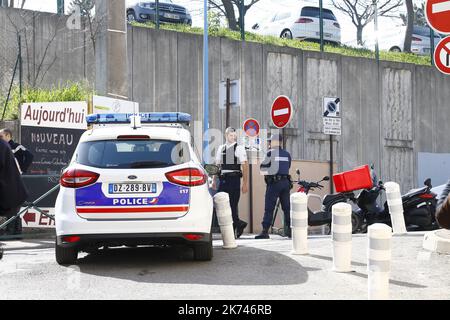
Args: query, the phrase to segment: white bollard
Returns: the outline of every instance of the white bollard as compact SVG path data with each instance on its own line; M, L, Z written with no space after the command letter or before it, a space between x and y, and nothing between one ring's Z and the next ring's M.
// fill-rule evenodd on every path
M229 195L224 192L219 192L214 197L214 201L218 223L220 227L222 235L224 249L233 249L237 247L233 226L232 213L229 200Z
M308 213L307 202L308 198L305 193L294 193L290 196L291 216L291 225L292 233L293 249L292 254L299 255L308 254L308 246L307 242L308 232Z
M391 218L392 226L394 234L403 234L407 233L404 217L404 211L402 202L402 198L400 192L400 187L398 183L392 182L387 182L385 185L387 201Z
M340 272L351 272L352 240L352 223L351 219L352 209L350 204L344 203L337 203L332 208L332 225L333 255L333 271Z
M370 300L384 300L389 299L389 279L390 271L391 249L392 230L388 225L377 223L368 227L368 296Z

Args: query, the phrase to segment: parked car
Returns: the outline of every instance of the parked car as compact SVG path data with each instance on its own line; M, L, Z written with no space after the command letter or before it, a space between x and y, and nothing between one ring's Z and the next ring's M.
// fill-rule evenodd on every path
M193 248L194 260L207 261L212 259L213 253L211 228L213 212L213 201L207 185L207 166L203 167L193 148L191 133L182 125L191 122L191 116L187 114L164 112L166 113L141 113L141 123L125 114L88 115L87 124L95 126L82 135L70 165L63 172L60 182L61 186L55 208L56 230L56 259L59 264L65 265L76 264L79 251L91 253L104 246L111 247L149 245L183 245Z
M164 0L161 2L159 2L159 21L162 23L178 23L192 25L192 18L189 12L185 7L178 5L174 4L173 0ZM147 22L156 22L156 2L152 1L147 2L139 2L127 7L126 13L128 22L136 21L144 23Z
M301 4L294 8L284 9L276 13L272 16L267 21L255 24L252 28L255 33L263 35L271 35L283 38L294 39L298 39L312 41L320 41L320 12L319 7L311 6L311 4ZM336 17L332 11L324 8L323 11L323 24L324 40L330 43L341 44L341 29Z
M395 29L395 33L392 33L392 31L382 32L379 41L380 49L393 52L404 52L404 46L406 30L406 26L401 26ZM411 47L411 52L420 55L429 55L431 52L431 45L430 28L426 27L418 26L414 26L413 29ZM436 47L438 43L442 38L439 34L435 33L434 40L434 46Z

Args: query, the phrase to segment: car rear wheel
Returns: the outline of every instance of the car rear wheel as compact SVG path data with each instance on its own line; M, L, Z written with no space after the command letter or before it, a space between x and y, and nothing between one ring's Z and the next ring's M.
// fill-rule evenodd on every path
M283 30L283 31L280 36L280 38L291 39L293 39L293 36L291 31L287 29Z
M194 249L194 260L199 261L211 261L213 257L213 255L212 232L210 235L210 240L208 243L204 243L200 244L194 246L193 251Z
M398 47L394 47L389 50L392 52L401 52L401 49Z
M78 255L78 250L74 248L68 248L62 247L56 244L55 249L56 260L59 265L71 265L76 264Z

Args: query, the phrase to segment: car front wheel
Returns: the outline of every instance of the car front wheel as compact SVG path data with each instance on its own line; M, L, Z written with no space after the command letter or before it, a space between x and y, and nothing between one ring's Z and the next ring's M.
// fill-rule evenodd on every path
M130 23L136 21L136 17L134 12L132 11L131 11L127 13L127 21Z

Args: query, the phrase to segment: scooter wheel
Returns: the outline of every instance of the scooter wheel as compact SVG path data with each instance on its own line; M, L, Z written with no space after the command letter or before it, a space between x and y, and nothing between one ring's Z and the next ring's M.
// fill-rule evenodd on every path
M360 231L362 224L362 219L359 215L354 212L352 212L351 221L352 219L352 233L354 234L359 232L357 231Z

